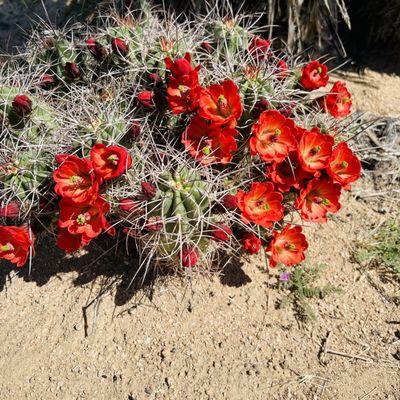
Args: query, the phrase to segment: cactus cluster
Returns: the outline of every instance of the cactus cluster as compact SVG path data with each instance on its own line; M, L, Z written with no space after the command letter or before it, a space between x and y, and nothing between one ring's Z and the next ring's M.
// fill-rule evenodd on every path
M325 222L327 212L337 212L340 189L348 186L360 175L358 159L342 141L360 128L348 116L352 98L340 81L328 92L326 67L318 61L306 64L289 55L282 46L262 38L250 18L219 15L216 8L194 21L178 19L143 5L140 10L114 9L85 25L75 24L64 30L37 27L23 52L5 63L0 84L1 139L0 160L0 216L4 224L0 228L0 242L5 248L0 257L12 260L14 246L2 232L10 228L39 225L58 237L57 244L68 252L74 252L104 232L136 242L144 266L152 260L171 267L210 268L218 254L257 253L262 247L268 252L271 266L279 262L292 266L302 261L307 244L300 227L296 226L296 214L309 221ZM30 240L39 232L32 231Z

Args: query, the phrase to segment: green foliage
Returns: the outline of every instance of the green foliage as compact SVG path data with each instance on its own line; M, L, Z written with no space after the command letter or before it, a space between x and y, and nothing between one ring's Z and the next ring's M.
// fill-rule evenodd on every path
M399 221L395 219L389 219L379 229L370 242L359 243L359 244L354 256L357 263L367 266L383 267L386 272L394 276L400 282L400 228Z
M312 284L319 278L321 274L327 267L326 265L317 265L317 266L309 268L302 266L297 267L292 270L290 278L286 283L279 282L278 289L290 292L280 301L279 306L281 308L286 306L292 304L297 315L302 320L316 320L316 315L309 303L309 299L322 299L333 293L340 293L341 289L329 283L321 287Z

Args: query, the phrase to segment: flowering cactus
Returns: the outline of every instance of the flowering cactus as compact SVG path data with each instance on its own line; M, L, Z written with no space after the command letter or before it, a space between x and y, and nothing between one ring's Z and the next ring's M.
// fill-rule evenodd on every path
M340 195L361 175L361 164L346 140L360 128L350 118L351 96L343 82L335 82L331 88L328 67L318 60L302 63L268 40L256 34L252 26L239 18L222 19L213 11L195 24L178 23L170 17L161 19L147 7L139 18L126 11L103 16L94 25L78 26L43 37L40 30L34 33L24 53L10 61L4 68L0 93L1 129L0 217L4 225L0 229L0 256L21 266L33 252L34 233L28 229L37 220L57 236L57 246L70 253L87 245L103 232L135 241L144 267L152 260L174 268L210 268L219 254L255 254L265 250L270 267L280 263L290 266L303 262L308 244L300 222L324 222L340 209ZM11 232L21 232L21 241L11 241Z

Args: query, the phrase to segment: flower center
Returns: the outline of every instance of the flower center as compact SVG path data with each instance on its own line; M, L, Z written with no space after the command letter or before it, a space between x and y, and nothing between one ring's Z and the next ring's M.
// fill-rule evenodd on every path
M189 87L184 85L179 85L178 88L179 91L183 94L187 93L189 91Z
M70 177L70 182L75 186L80 186L83 182L83 178L80 176L74 175Z
M347 168L348 166L348 162L344 161L342 161L339 165L343 168Z
M203 154L207 156L210 155L211 151L211 148L208 146L204 147L202 150Z
M292 243L288 242L286 242L284 246L285 249L291 251L292 251L296 250L296 246Z
M321 74L322 73L322 69L323 68L319 67L317 69L318 74Z
M345 104L349 102L350 102L350 98L346 97L343 97L342 99L342 103Z
M83 214L79 214L77 218L76 219L77 224L82 226L83 225L90 219L90 215L87 213Z
M228 102L225 96L221 94L218 98L218 107L221 115L223 116L227 116L229 115L229 111Z
M281 135L282 132L281 131L278 127L276 130L275 128L275 132L274 135L277 136Z
M117 154L113 154L111 155L107 158L108 162L114 165L118 165L119 159L118 155Z
M7 252L12 251L14 250L14 246L10 243L8 243L4 245L0 245L0 252Z
M310 150L310 154L311 156L315 156L321 149L321 147L320 146L316 146Z

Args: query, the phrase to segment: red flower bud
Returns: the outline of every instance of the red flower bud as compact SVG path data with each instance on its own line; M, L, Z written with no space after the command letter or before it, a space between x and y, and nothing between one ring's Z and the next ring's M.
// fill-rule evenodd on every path
M259 252L261 248L261 240L257 236L252 233L248 232L247 232L243 234L242 239L242 245L244 250L250 254L255 254Z
M200 45L201 48L205 51L210 54L213 53L214 49L210 43L208 42L202 42Z
M223 224L218 224L220 225L213 226L211 232L212 239L218 242L227 242L230 238L232 235L232 231L227 225Z
M198 261L198 253L196 249L192 246L186 245L184 245L182 249L182 258L181 263L182 261L182 266L188 268L192 267L196 265Z
M29 98L29 97L23 94L20 94L16 96L12 102L12 106L14 110L18 115L23 116L28 115L32 110L32 102Z
M157 190L157 189L154 185L149 182L141 182L141 186L142 192L146 200L150 200L155 197Z
M111 45L113 52L119 56L124 57L125 57L128 55L129 51L129 47L127 43L123 40L119 38L115 38L113 39L112 40Z
M253 109L253 116L254 118L258 118L261 114L262 112L267 110L269 107L270 103L266 99L262 99L258 101L257 101L254 106Z
M144 226L145 229L152 232L159 231L163 229L163 222L161 217L159 216L151 216L153 217L149 217Z
M129 128L128 132L129 136L133 139L135 139L139 137L141 133L141 125L137 122L133 122Z
M221 203L225 208L229 210L233 210L237 208L237 200L236 196L229 194L227 194L222 198Z
M120 210L124 211L125 212L134 212L137 208L137 204L133 199L129 198L125 198L120 200L118 205Z
M0 217L11 218L17 218L19 215L20 210L20 206L18 202L12 202L2 207L0 207Z
M149 78L152 83L157 84L162 83L162 78L156 73L149 73Z
M55 82L55 78L53 75L49 74L44 74L40 79L40 80L38 84L41 88L46 89L50 88Z
M81 76L81 72L77 64L72 62L67 62L64 67L64 72L67 78L71 80L73 80L77 79Z
M100 43L96 41L92 38L89 38L86 42L87 47L89 51L93 56L95 58L99 61L103 61L105 59L106 55L106 50Z
M138 94L137 98L141 105L147 108L153 108L155 107L154 96L154 92L152 91L143 91Z

